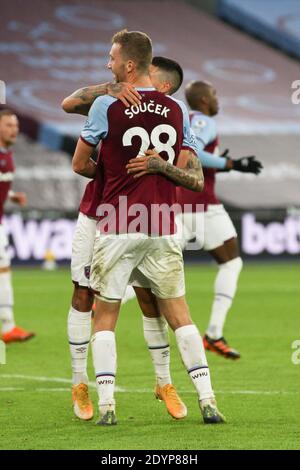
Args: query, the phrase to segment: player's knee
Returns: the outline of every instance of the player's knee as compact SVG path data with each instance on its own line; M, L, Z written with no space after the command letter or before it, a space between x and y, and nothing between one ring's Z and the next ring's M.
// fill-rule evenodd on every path
M233 272L238 276L239 275L241 271L243 266L243 262L241 257L237 257L220 265L220 269L227 269Z
M94 300L94 296L90 289L81 287L79 286L75 286L72 301L72 306L77 310L83 312L87 312L91 310L92 308L93 302Z

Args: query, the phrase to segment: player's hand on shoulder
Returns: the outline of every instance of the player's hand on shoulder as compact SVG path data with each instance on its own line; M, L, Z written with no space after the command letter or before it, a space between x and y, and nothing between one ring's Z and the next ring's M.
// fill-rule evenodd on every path
M160 157L159 153L154 150L149 149L145 152L145 156L139 156L130 160L126 166L127 172L128 174L132 174L135 179L148 174L163 173L166 167L167 162L162 158Z
M108 94L120 100L127 107L133 105L137 105L137 106L141 104L141 96L135 88L131 84L124 82L117 83L109 83L108 88Z

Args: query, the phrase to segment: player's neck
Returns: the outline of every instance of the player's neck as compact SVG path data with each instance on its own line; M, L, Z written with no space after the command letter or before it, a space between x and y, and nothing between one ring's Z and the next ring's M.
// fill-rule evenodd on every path
M0 137L0 148L5 150L8 151L8 146Z
M129 83L135 87L148 88L153 88L153 86L149 75L142 74L144 75L134 75L131 77L130 78Z
M210 116L210 113L208 109L204 106L202 107L197 109L197 111L198 111L207 116Z

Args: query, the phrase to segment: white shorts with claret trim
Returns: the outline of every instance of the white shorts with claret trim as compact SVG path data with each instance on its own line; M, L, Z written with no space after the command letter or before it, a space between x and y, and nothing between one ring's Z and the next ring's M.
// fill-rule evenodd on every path
M185 290L183 260L181 248L175 235L156 237L151 237L141 234L105 235L96 233L90 281L91 287L102 299L119 301L123 298L128 283L132 282L133 286L138 284L138 272L149 281L149 286L142 285L142 287L150 287L153 294L160 298L164 299L180 297L185 294Z
M3 226L4 225L0 224L0 268L6 268L10 266L10 257L8 252L8 248L9 242Z
M180 234L181 244L182 248L184 248L190 240L196 238L200 248L209 251L223 245L226 240L237 237L237 232L229 215L222 204L218 204L214 205L208 205L207 211L203 212L185 213L179 214L176 218L177 229Z
M72 281L83 287L89 287L90 283L89 282L90 272L92 260L97 221L87 216L80 212L78 218L73 238L72 247L71 270Z

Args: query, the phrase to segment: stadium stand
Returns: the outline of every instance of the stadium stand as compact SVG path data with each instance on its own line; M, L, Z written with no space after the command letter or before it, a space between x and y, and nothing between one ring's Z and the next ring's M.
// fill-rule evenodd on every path
M77 211L83 188L88 180L77 175L73 172L71 168L69 155L60 151L51 151L47 149L42 145L31 140L26 136L21 134L14 149L14 157L16 165L16 176L14 182L14 188L27 193L28 197L28 209L42 211L56 210L67 211ZM8 211L14 208L12 204L8 202L7 207Z
M252 0L243 0L243 2L236 0L220 0L218 3L218 12L219 16L262 39L274 45L295 56L300 57L300 3L296 0L274 0L270 1Z

